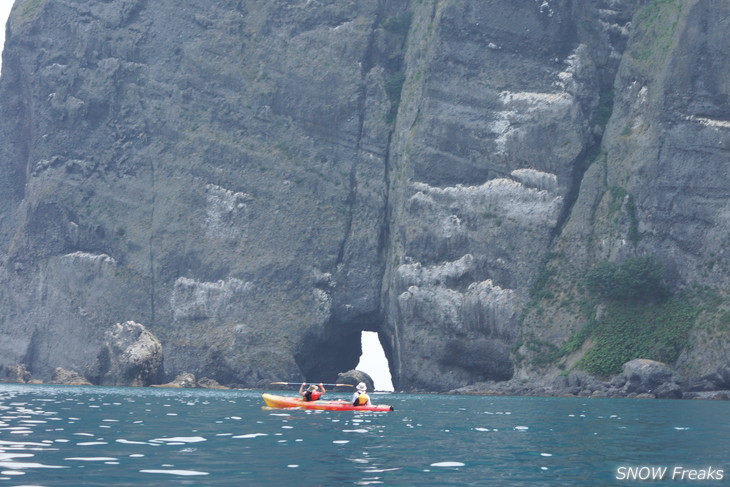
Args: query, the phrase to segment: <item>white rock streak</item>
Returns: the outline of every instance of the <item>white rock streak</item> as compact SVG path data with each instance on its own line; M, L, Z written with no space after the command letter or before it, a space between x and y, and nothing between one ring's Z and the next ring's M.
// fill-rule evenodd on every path
M529 222L551 225L556 223L563 198L556 194L557 180L555 175L531 169L519 169L511 173L516 180L504 178L492 179L478 186L467 186L459 185L442 188L431 186L425 183L417 182L411 186L417 191L409 200L411 208L417 211L420 206L445 209L457 206L462 213L477 215L489 211L516 221ZM449 226L458 225L458 220L443 220Z
M203 282L185 277L180 277L175 282L171 298L171 306L175 320L182 319L204 319L216 316L228 305L234 302L240 301L240 297L245 294L252 287L251 283L234 278L212 282Z
M575 91L576 77L584 66L582 60L587 54L587 49L585 45L579 45L572 54L565 59L566 68L557 74L553 85L557 91L551 92L519 92L503 91L499 95L503 110L497 111L488 129L495 135L496 153L503 155L507 153L511 140L518 138L525 131L521 127L554 119L562 119L570 116L575 104L575 99L572 93ZM546 9L552 14L552 10L545 1L541 6L541 10Z
M243 226L236 220L240 216L246 216L248 211L247 202L251 200L251 196L245 193L232 191L213 184L206 185L206 219L205 221L207 233L209 237L227 238L236 237L244 230Z
M696 122L708 127L723 128L730 128L730 121L717 119L713 119L704 117L699 117L691 115L685 118L691 122Z
M488 128L496 135L495 141L497 154L505 154L510 139L519 135L520 131L519 126L530 121L551 118L548 113L566 114L570 112L574 103L573 97L565 92L550 93L528 92L513 92L505 91L500 94L500 100L503 106L503 110L496 112L495 117Z

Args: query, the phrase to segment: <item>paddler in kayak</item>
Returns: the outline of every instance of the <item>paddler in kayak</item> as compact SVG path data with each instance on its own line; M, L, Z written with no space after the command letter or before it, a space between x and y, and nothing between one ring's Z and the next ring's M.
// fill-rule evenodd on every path
M326 391L322 383L319 384L319 386L312 384L305 391L306 384L307 383L303 382L300 387L299 393L303 398L304 401L315 401L319 399Z
M356 387L356 391L353 395L351 401L353 406L372 406L371 400L366 392L367 388L366 383L360 382Z

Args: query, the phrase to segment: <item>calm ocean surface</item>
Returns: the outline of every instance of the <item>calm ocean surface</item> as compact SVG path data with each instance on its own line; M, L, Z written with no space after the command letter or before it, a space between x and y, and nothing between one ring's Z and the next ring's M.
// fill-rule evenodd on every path
M639 485L647 481L630 480L631 473L645 477L650 470L666 468L661 485L726 485L730 476L730 402L500 397L383 394L374 396L375 402L394 405L394 413L262 410L261 391L223 391L19 385L0 384L0 486L303 486L380 485L482 486ZM677 468L685 468L685 480L670 480ZM328 392L328 398L346 397Z

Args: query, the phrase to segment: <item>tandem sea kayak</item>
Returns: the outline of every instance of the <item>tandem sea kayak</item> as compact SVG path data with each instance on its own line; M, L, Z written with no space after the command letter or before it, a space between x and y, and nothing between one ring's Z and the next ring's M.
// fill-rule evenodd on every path
M294 408L320 410L351 411L374 411L385 412L394 410L393 406L385 405L361 406L354 406L350 403L345 401L321 400L311 401L304 401L300 398L276 395L264 393L262 397L267 406L273 408Z

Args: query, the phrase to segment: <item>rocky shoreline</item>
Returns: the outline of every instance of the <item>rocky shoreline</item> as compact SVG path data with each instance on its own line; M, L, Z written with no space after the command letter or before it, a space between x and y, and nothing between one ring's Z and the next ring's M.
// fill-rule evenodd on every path
M712 373L686 380L667 364L647 359L636 359L623 364L622 373L605 380L580 371L573 371L550 380L535 382L519 379L496 382L481 382L442 392L446 394L463 395L560 397L613 398L730 400L730 362L721 366ZM206 377L198 379L191 373L182 373L169 383L145 384L150 387L173 388L236 389L242 387L236 384L222 385L212 379ZM3 367L0 371L0 383L42 384L45 382L33 378L23 365ZM70 385L98 385L79 373L58 367L49 384ZM369 390L373 390L372 378L361 370L352 370L339 374L337 382L346 383L366 382ZM116 382L121 386L140 386L144 381L134 380L128 383ZM433 391L402 391L427 393Z
M715 372L686 380L669 366L663 363L646 359L636 359L624 364L622 372L608 380L603 380L586 373L574 371L556 378L549 382L535 383L516 379L500 382L482 382L451 390L448 394L461 394L507 396L578 397L608 398L675 399L703 399L726 400L730 399L730 364L721 365Z

